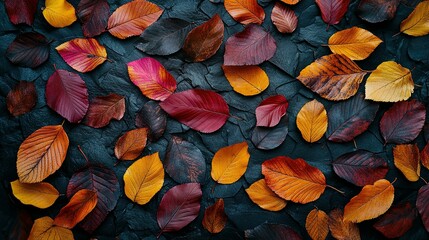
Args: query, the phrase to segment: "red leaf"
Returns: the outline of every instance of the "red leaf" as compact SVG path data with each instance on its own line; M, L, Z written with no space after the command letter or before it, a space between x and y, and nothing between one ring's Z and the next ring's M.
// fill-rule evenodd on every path
M259 25L251 24L246 26L244 30L230 37L225 44L224 65L233 65L237 66L246 65L257 65L273 57L275 53L276 49L276 43L273 37Z
M211 133L221 128L227 120L229 116L229 111L228 106L224 99L218 94L212 91L199 89L194 89L173 94L164 101L160 103L160 105L164 111L174 118L193 129L205 133Z
M421 102L414 100L399 102L395 103L390 109L385 112L380 122L380 130L383 137L386 143L390 143L401 144L410 142L414 140L418 135L422 129L425 121L426 111L424 106Z
M382 216L378 220L373 226L376 229L383 234L386 238L396 238L400 237L408 231L413 225L414 220L417 216L417 210L408 202L399 204L391 208Z
M298 19L294 11L285 5L277 1L272 11L271 18L271 19L273 23L276 27L279 32L284 33L292 33L296 28L298 23Z
M428 169L429 169L429 143L427 143L420 153L420 159L422 166L423 166Z
M255 111L256 115L256 122L257 120L256 126L270 127L274 127L279 123L281 118L286 114L286 110L288 106L288 101L284 96L280 95L276 95L267 98L261 102Z
M47 81L46 88L46 97L47 105L71 123L79 123L83 118L88 109L88 105L89 105L87 88L85 83L78 74L66 71L67 70L56 70Z
M347 11L350 1L351 0L316 0L316 3L319 7L321 11L323 21L327 23L329 25L334 25L339 23Z
M94 128L100 128L108 125L112 119L121 120L125 112L125 101L124 97L116 94L110 94L106 96L100 96L93 99L90 104L87 115L83 123Z
M169 97L176 89L176 82L174 78L156 59L149 57L145 57L127 64L129 76L131 80L141 91L145 96L149 98L154 100L158 100L162 101Z
M30 111L35 105L37 101L37 95L35 86L34 82L20 81L8 94L6 100L7 108L10 113L15 117L26 113Z
M106 29L110 11L109 5L106 0L80 0L77 10L77 15L82 23L82 32L85 37L93 37L103 33Z
M7 48L5 56L13 63L23 67L35 68L39 66L45 62L49 57L50 46L48 41L44 35L34 32L30 32L26 33L23 33L17 36L11 44Z
M199 183L188 183L175 186L166 192L161 201L157 213L157 220L158 224L161 229L160 233L177 231L181 229L187 225L191 222L198 216L200 208L200 202L202 195L201 187Z
M270 240L301 240L302 238L300 235L291 228L285 225L280 224L276 224L264 223L252 229L246 230L245 231L245 238L248 240L259 240L263 239Z
M22 23L24 23L28 25L32 25L34 20L34 16L37 10L37 8L38 0L5 0L4 2L6 10L7 13L11 22L16 25Z
M357 150L357 151L349 153L344 154L339 157L332 163L335 173L340 177L353 184L357 186L363 186L372 184L376 181L385 177L388 171L388 167L386 161L382 158L378 156L373 153L363 150Z
M427 231L429 231L429 185L425 185L419 189L417 197L416 206L420 215L426 230Z

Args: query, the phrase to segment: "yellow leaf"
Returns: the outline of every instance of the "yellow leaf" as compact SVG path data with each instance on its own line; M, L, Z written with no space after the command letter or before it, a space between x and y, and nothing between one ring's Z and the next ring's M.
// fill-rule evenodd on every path
M405 68L393 61L387 61L380 64L371 74L368 78L365 87L365 99L384 102L396 102L406 100L410 97L414 90L414 84L411 73L409 69Z
M150 201L153 196L160 190L163 185L164 181L164 171L162 163L159 157L158 151L156 153L141 158L132 164L126 171L123 178L124 178L125 186L124 188L126 196L132 201L142 205Z
M405 20L401 22L400 29L400 31L412 36L421 36L425 35L429 33L429 1L423 1L418 4L414 10Z
M269 80L268 76L263 69L258 66L222 66L225 76L231 85L234 91L241 94L245 96L251 96L256 95L260 93L266 89L269 85Z
M314 240L325 240L329 232L329 228L328 223L329 218L327 214L324 211L316 209L314 209L307 215L305 227L310 237Z
M219 149L214 156L212 160L212 168L211 175L214 180L219 183L224 184L230 184L235 182L245 173L249 161L250 155L248 151L248 146L247 142L242 142L229 146Z
M408 180L414 182L419 180L420 174L420 155L418 146L415 144L401 144L403 145L398 145L393 148L394 161L394 165L403 173Z
M368 185L364 186L360 193L351 199L347 204L344 209L344 221L349 221L358 223L363 221L372 219L377 217L385 213L389 209L393 202L394 196L394 188L392 184L388 181L383 179L377 181L372 185Z
M42 12L44 17L51 26L59 28L65 27L70 25L77 20L75 12L75 8L68 2L65 0L46 0L45 3L45 7Z
M338 54L342 54L348 57L353 60L362 60L367 58L375 49L383 41L374 35L370 32L364 29L357 27L353 27L338 32L334 34L329 38L328 45L332 52Z
M296 122L297 126L301 133L303 138L308 142L312 143L317 141L321 139L325 133L328 126L328 122L327 113L324 107L321 103L314 99L303 106L297 115Z
M30 233L29 236L28 240L74 240L73 234L71 230L62 227L56 226L53 225L54 220L49 217L43 217L35 220Z
M271 211L279 211L283 209L286 205L287 201L283 199L278 196L267 186L265 181L264 179L260 179L252 184L249 188L245 189L251 200L256 204L263 209Z
M14 196L18 199L24 204L32 205L36 207L44 209L50 207L56 200L59 196L59 193L51 184L44 182L30 184L26 183L22 183L18 180L14 180L16 181L11 182L12 191Z

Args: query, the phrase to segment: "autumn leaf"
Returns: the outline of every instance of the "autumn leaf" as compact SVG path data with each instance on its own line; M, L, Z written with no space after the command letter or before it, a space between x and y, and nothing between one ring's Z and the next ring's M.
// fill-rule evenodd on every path
M322 138L326 131L328 126L328 120L327 113L322 103L320 103L315 99L309 102L308 102L301 108L296 117L296 124L301 133L302 137L308 142L312 143L316 142Z
M124 115L125 111L125 99L123 96L115 94L111 94L104 96L99 96L93 99L90 103L84 122L85 125L95 128L101 128L108 125L112 119L121 120Z
M247 142L243 142L224 147L218 150L213 157L212 162L212 168L211 175L214 181L221 184L231 184L239 180L241 176L245 173L250 157L248 150L248 146Z
M263 7L259 6L257 0L224 0L224 5L227 12L231 15L233 19L240 23L245 25L252 23L258 24L262 24L265 17L265 13Z
M139 156L143 151L146 145L147 140L147 136L148 128L139 128L137 129L131 130L127 132L118 139L115 145L114 153L116 157L120 160L133 160Z
M25 0L21 1L11 0L5 0L4 2L6 11L10 21L14 24L17 25L23 23L24 23L31 26L32 25L34 20L34 16L37 10L37 8L38 0Z
M333 209L329 214L329 219L328 221L331 234L335 239L342 240L360 240L360 234L359 229L357 224L348 221L344 221L343 218L343 211L340 209Z
M60 168L66 156L69 143L68 136L61 125L56 125L52 126L46 126L39 129L34 132L23 141L19 148L17 156L17 172L21 183L35 183L40 182Z
M277 195L267 186L265 180L261 179L255 182L246 189L245 190L251 200L260 207L265 210L274 211L279 211L285 208L287 203L288 202L281 198Z
M328 45L332 52L336 54L342 54L348 57L352 60L362 60L367 58L375 49L383 41L374 35L370 32L364 29L357 27L353 27L348 29L343 30L336 33L331 36L328 41Z
M37 95L36 88L34 82L19 81L14 87L8 94L6 98L6 103L8 111L14 116L19 116L28 112L36 105L37 99Z
M271 15L271 19L273 23L276 27L279 32L284 33L290 33L294 32L297 27L298 23L298 19L294 11L280 2L276 2L272 11Z
M420 153L420 161L423 167L426 167L424 168L429 169L429 143L427 143Z
M77 15L82 24L82 32L85 37L93 37L99 35L105 31L107 26L110 10L107 0L80 0L77 10Z
M252 133L251 141L255 146L256 148L264 150L271 150L276 148L280 146L285 140L287 136L288 132L288 117L285 115L275 127L255 127Z
M323 21L329 25L334 25L339 23L344 16L348 9L349 3L350 5L350 0L315 0L316 4L317 4L321 11L321 14Z
M69 26L77 20L75 12L75 8L70 3L65 0L45 0L45 7L42 11L42 13L47 22L52 26L57 28L61 28Z
M396 13L397 7L401 0L362 0L359 4L357 9L357 13L360 18L371 23L377 23L393 19Z
M327 214L323 211L318 209L312 209L314 210L310 211L306 218L306 220L305 227L310 237L314 240L325 240L329 232L329 228L328 223L329 218Z
M401 22L400 27L400 31L408 35L413 36L423 36L429 34L429 18L428 14L429 10L429 2L427 1L423 1L418 4L414 10L406 19Z
M303 204L317 200L325 190L326 184L326 179L322 172L318 169L306 163L305 160L299 158L295 160L285 156L281 156L262 162L262 173L265 177L266 182L268 187L278 195L284 199Z
M286 115L286 111L289 104L286 98L282 95L274 95L263 100L255 110L256 120L256 126L269 127L273 127L277 125L280 121L282 117Z
M50 184L45 182L35 183L30 184L26 183L22 183L18 180L14 180L16 181L11 182L12 194L24 204L31 205L43 209L50 207L56 200L59 196L59 192Z
M73 234L71 230L59 226L55 226L54 224L54 220L49 217L42 217L35 220L29 236L27 240L74 240Z
M148 127L149 131L148 136L150 141L155 141L162 137L164 133L167 123L167 116L165 112L161 108L157 102L153 101L149 101L144 104L141 110L136 114L136 118L135 125L140 128Z
M263 239L278 240L285 240L285 236L287 236L287 240L302 240L302 237L290 227L282 224L281 224L262 223L264 224L259 225L252 229L245 230L245 239L250 240L259 240Z
M371 100L385 102L396 102L409 99L414 91L414 84L411 73L409 69L405 68L393 61L388 61L380 64L369 76L365 85L365 98Z
M420 188L417 195L416 206L419 213L424 226L427 232L428 230L429 232L429 185L426 184Z
M35 68L41 65L48 60L49 56L50 45L50 41L43 35L39 33L35 32L30 32L24 33L18 35L8 47L4 55L13 63L23 67Z
M386 237L391 239L392 238L398 238L404 235L413 225L413 223L416 218L418 214L416 208L412 206L410 202L405 202L392 207L385 214L381 216L378 221L372 226Z
M389 209L393 202L394 196L394 188L392 184L388 181L383 179L377 181L372 185L367 185L362 189L360 193L351 199L347 204L344 209L344 221L349 221L357 223L375 218L385 213Z
M326 99L335 101L348 99L349 98L356 94L360 84L367 72L363 70L355 63L344 55L336 54L331 54L320 58L302 70L297 78L300 81L307 87L321 96Z
M208 207L205 211L204 216L202 222L203 227L209 231L211 233L217 233L221 232L224 228L227 222L227 216L225 213L224 206L224 202L222 198L219 198L213 205Z
M403 145L398 145L393 148L394 164L404 175L408 180L414 182L419 180L420 176L420 155L418 147L416 144L401 144Z
M290 5L294 5L301 1L302 0L280 0L280 1Z
M259 94L265 90L269 85L269 80L268 76L264 70L258 66L227 66L223 65L222 68L225 74L225 76L235 92L239 93L245 96L251 96Z

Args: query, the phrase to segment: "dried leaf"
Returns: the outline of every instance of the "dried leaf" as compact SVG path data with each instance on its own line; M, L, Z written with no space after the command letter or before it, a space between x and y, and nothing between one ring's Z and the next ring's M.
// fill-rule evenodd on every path
M339 240L360 240L360 234L359 229L357 224L348 221L344 221L343 218L343 211L340 209L333 209L329 214L329 218L328 222L329 224L329 228L333 237Z
M24 33L18 35L14 40L8 47L6 51L5 56L13 63L23 67L35 68L39 66L45 62L49 57L50 43L44 35L34 32L30 32Z
M271 19L273 23L276 27L279 32L284 33L290 33L294 32L297 27L298 23L298 19L294 11L280 2L276 2L272 11L271 15Z
M420 174L420 160L419 149L416 144L401 144L403 145L398 145L393 148L394 164L404 175L408 180L414 182L419 180Z
M47 208L54 204L54 203L59 196L59 192L50 184L45 182L35 183L30 184L26 183L22 183L18 180L14 180L16 181L11 182L12 194L24 204L31 205L43 209Z
M224 5L227 12L231 15L233 19L242 24L248 24L253 23L261 25L264 21L265 15L264 9L260 6L258 4L257 0L224 0Z
M263 100L255 110L256 120L257 121L256 126L261 127L273 127L277 125L280 121L282 117L286 115L286 111L289 104L286 98L282 95L276 95L267 98Z
M409 202L404 202L406 203L399 204L391 208L382 216L378 220L373 226L376 229L386 237L389 238L398 238L405 234L413 225L413 223L416 218L418 214L416 208L412 206Z
M163 136L166 127L167 121L167 116L165 112L161 108L157 102L153 101L149 101L144 104L141 110L137 113L136 117L136 121L135 125L140 128L147 127L149 130L149 140L156 141Z
M268 150L274 149L278 147L283 143L287 136L288 132L288 120L287 116L281 119L279 124L273 128L263 127L255 127L253 131L251 140L257 149Z
M429 34L429 14L428 16L429 8L429 2L427 1L423 1L418 4L414 10L406 19L402 21L400 27L400 31L408 35L413 36L423 36Z
M203 227L209 231L211 233L217 233L221 232L224 228L227 222L227 216L225 213L224 206L224 202L222 198L219 198L213 205L208 207L205 211L204 216L202 222Z
M29 236L27 240L74 240L73 234L71 230L59 226L55 226L54 224L54 220L49 217L43 217L35 220Z
M75 8L70 3L65 0L45 0L45 7L42 11L42 13L47 22L52 26L57 28L61 28L69 26L77 20L75 12Z
M393 19L396 13L397 7L401 0L361 0L358 6L357 11L358 16L362 19L367 21L371 23L377 23Z
M429 143L427 143L420 153L420 159L422 166L426 168L427 169L429 169Z
M133 160L139 156L143 151L146 145L147 140L147 136L148 128L139 128L132 130L128 131L117 140L114 151L116 157L120 160Z
M220 149L216 152L212 160L212 168L211 175L214 181L221 184L231 184L239 180L241 176L245 173L250 157L248 150L248 146L247 142L242 142L240 143L234 144Z
M91 127L96 128L101 128L108 125L112 119L121 120L124 115L125 111L125 99L123 96L115 94L110 94L106 96L99 96L93 99L90 104L86 117L84 120L84 124Z
M322 103L320 103L315 99L306 103L297 114L296 121L297 126L301 133L303 138L308 142L312 143L316 142L322 138L326 131L328 127L328 120L327 113Z
M85 37L92 37L102 34L106 29L110 11L109 5L106 0L80 0L77 10L77 15L82 23L82 32Z
M281 198L277 195L267 186L265 181L264 179L260 179L248 187L250 188L245 189L251 200L260 207L265 210L274 211L279 211L285 208L287 203L288 202Z
M429 185L423 185L419 190L417 195L416 206L421 217L421 219L426 230L427 231L429 231Z
M314 240L325 240L329 232L328 220L329 218L327 214L323 211L318 209L314 209L307 215L306 220L305 227L310 237Z
M278 240L285 240L285 236L287 236L287 240L302 240L302 237L296 232L291 228L285 225L280 224L276 224L264 223L252 229L246 230L245 231L245 239L250 240L259 240L263 239Z
M12 0L5 0L4 2L7 14L11 22L16 25L23 23L24 23L31 26L32 25L34 20L34 16L37 10L37 8L38 0L24 0L20 1Z
M251 96L256 95L264 91L269 85L269 80L268 76L264 70L258 66L227 66L223 65L222 68L225 74L225 76L235 92L239 93L245 96Z
M14 116L19 116L28 112L32 110L32 108L36 105L37 99L37 94L34 82L19 81L14 87L8 94L6 98L6 103L8 111Z
M334 25L339 23L344 16L347 11L350 1L351 0L317 0L315 1L319 8L320 8L323 21L329 25Z

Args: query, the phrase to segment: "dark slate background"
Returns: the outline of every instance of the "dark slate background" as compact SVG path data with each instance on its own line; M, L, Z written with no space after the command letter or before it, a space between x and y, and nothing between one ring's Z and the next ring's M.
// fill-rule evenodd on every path
M179 232L165 234L160 238L173 239L243 239L245 230L265 222L286 224L292 227L305 238L309 238L305 230L305 217L315 206L327 212L337 207L342 208L360 189L335 176L330 163L341 154L357 150L353 142L340 144L330 142L323 138L315 144L306 143L302 138L295 124L296 114L306 102L315 98L324 104L328 112L332 103L321 98L307 89L295 78L303 68L321 56L329 54L331 50L322 46L335 31L357 26L369 30L384 41L367 60L357 62L363 69L374 70L382 61L393 60L410 69L415 83L422 87L416 87L413 96L428 105L429 53L429 36L411 37L403 34L393 37L399 30L400 22L410 14L418 0L405 0L399 6L394 20L379 24L366 23L357 17L356 11L359 1L352 1L345 17L340 23L327 29L313 0L303 0L292 8L299 17L299 24L295 33L284 35L279 33L271 22L270 16L275 0L258 0L265 10L266 15L263 27L271 33L277 42L277 53L271 60L261 65L270 78L270 86L261 94L251 97L245 97L233 92L221 69L225 45L210 59L202 63L187 62L182 52L166 57L155 56L177 80L179 91L194 88L211 89L221 94L229 105L231 114L240 118L230 118L223 128L213 134L201 134L169 118L166 132L160 140L148 144L143 155L159 151L162 160L171 135L179 136L195 144L204 153L208 167L199 217ZM79 22L62 29L52 28L38 10L33 27L12 25L9 21L2 2L0 5L0 175L1 179L0 196L0 239L7 239L8 235L23 225L25 219L35 219L47 215L54 217L69 200L63 194L49 210L42 210L20 204L12 195L9 182L17 179L16 168L16 156L20 143L29 135L42 126L60 124L63 118L47 107L45 99L45 83L55 68L73 71L61 58L54 48L63 42L83 36ZM101 129L94 129L81 124L64 124L71 142L66 159L61 169L46 180L64 194L69 179L75 171L86 163L76 146L80 144L92 163L100 163L114 170L121 184L121 196L116 207L96 232L91 236L76 228L74 234L76 239L88 239L92 237L99 239L154 239L159 230L156 220L157 207L164 193L177 183L166 175L164 187L149 203L143 206L132 203L123 193L123 174L132 161L116 163L113 150L116 139L126 131L135 128L135 113L148 101L130 81L126 69L126 63L147 56L134 47L140 40L137 36L124 40L116 39L106 32L97 38L106 48L112 63L107 61L93 71L85 74L78 73L87 84L90 98L115 93L126 96L126 112L122 121L112 121L108 126ZM244 189L261 177L261 162L279 155L304 158L308 163L321 169L327 178L327 183L346 192L346 197L328 188L318 201L304 205L289 203L284 210L277 212L264 211L250 201ZM281 146L271 151L256 150L250 140L255 121L254 110L261 100L275 94L283 94L288 100L289 134ZM378 124L382 115L392 104L382 104L374 122L367 131L355 139L357 148L379 153L389 164L389 172L386 178L391 180L398 178L395 184L395 203L410 201L415 204L416 194L423 182L410 183L393 167L392 145L383 146ZM214 183L209 176L211 158L218 149L245 140L249 142L251 157L246 174L235 184L217 187L213 195L210 190ZM161 18L174 17L198 23L207 20L218 12L226 25L224 43L228 37L244 29L242 25L234 21L226 11L221 1L176 0L152 0L165 10ZM4 56L7 47L20 32L27 32L32 30L42 33L52 41L49 61L35 69L23 68L12 65ZM31 112L15 118L8 113L5 102L6 95L18 80L33 81L36 85L38 96L37 104ZM227 226L219 235L211 236L201 225L204 209L220 197L225 198L225 209L228 216ZM419 217L413 227L402 239L429 239ZM384 239L381 235L372 228L373 220L360 224L362 239ZM112 11L128 0L108 0ZM421 149L425 142L422 133L416 141ZM422 168L422 176L429 180L429 172ZM72 4L77 8L78 0L71 0ZM43 6L44 1L39 1L39 9ZM364 82L359 91L364 93Z

